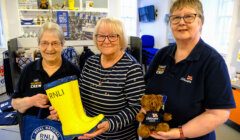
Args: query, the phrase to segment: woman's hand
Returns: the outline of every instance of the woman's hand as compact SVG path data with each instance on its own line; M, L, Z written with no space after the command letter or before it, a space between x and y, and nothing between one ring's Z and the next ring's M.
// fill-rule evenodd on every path
M47 118L51 120L59 120L59 118L56 110L51 106L49 107L50 113L50 114Z
M103 133L107 131L109 129L110 125L108 121L105 121L97 125L97 130L92 133L87 133L82 136L79 136L78 139L90 139L102 134Z
M23 113L30 108L35 106L36 107L43 108L47 108L49 107L48 103L49 101L47 95L39 93L35 95L34 96L21 98L12 99L12 102L11 103L14 109L18 110L21 113Z
M30 100L31 101L33 106L41 108L47 108L51 105L48 105L49 100L48 99L47 95L43 94L39 94L41 93L37 94L31 97Z
M142 109L138 112L140 113L137 113L136 118L137 121L142 122L144 120L146 112L144 108L140 108Z
M166 132L159 131L157 133L156 131L151 133L150 136L156 139L164 139L162 140L171 139L179 139L180 137L180 133L178 128L173 128L168 131Z

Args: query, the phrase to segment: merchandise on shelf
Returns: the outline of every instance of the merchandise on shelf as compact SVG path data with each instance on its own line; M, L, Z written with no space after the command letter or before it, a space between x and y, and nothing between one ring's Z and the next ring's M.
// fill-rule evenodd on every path
M37 0L18 0L20 10L21 9L37 9L38 7L38 5Z
M93 8L94 4L95 3L91 0L87 0L86 3L86 9Z
M57 20L57 13L68 13L65 18L67 22L65 26L61 25L66 34L65 33L66 40L92 40L92 35L97 21L101 18L107 16L107 6L108 0L103 0L100 2L96 0L19 0L19 10L22 27L24 33L22 37L29 38L36 37L39 29L43 23L51 21L53 22L60 23ZM90 9L87 9L87 4Z
M48 9L49 8L49 4L48 0L40 0L39 5L39 9Z
M74 0L68 0L69 10L74 10L75 9L74 6L74 2L75 4Z

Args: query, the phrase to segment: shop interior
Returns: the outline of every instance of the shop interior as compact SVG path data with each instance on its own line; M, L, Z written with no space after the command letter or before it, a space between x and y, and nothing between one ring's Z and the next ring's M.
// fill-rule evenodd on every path
M51 21L58 23L63 29L66 41L64 49L67 59L81 68L83 67L81 58L87 53L94 54L100 53L93 44L93 32L97 21L103 17L109 16L119 18L124 22L128 37L128 47L126 51L133 55L142 66L144 72L146 71L155 53L160 49L169 44L174 42L168 22L169 8L173 0L80 0L46 0L46 3L41 3L41 0L1 0L0 3L0 106L4 105L9 107L6 111L11 118L6 124L0 120L0 139L7 140L20 140L18 124L16 121L16 111L11 109L10 98L15 89L19 77L24 66L31 62L40 58L41 56L38 49L37 36L38 31L42 24L46 22ZM202 38L216 49L224 58L228 67L229 72L232 84L232 88L237 108L232 110L228 121L217 129L217 140L239 140L240 134L240 40L240 0L201 0L204 8L205 20L202 31ZM4 110L0 110L0 117L3 116ZM68 55L70 52L71 56Z

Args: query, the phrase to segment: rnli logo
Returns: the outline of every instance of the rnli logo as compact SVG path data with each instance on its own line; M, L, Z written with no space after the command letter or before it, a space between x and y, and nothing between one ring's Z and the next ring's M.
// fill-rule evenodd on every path
M41 126L35 129L31 135L31 140L63 140L63 138L61 134L58 130L53 127L48 125L43 125L45 126Z
M30 88L41 88L42 86L41 80L40 82L39 79L34 79L33 82L30 83Z
M166 68L166 66L160 65L159 65L157 70L156 73L157 74L163 74Z
M181 80L185 82L188 83L190 83L191 85L193 78L193 76L189 75L185 76L187 77L181 77L180 81Z

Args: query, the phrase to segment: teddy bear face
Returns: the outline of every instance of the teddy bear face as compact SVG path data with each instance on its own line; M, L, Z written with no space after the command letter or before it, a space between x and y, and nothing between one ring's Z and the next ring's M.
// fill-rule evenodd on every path
M151 94L147 95L144 95L141 100L141 104L143 108L144 108L146 112L151 111L156 111L158 112L161 108L163 104L162 101L163 101L163 97L160 95Z

